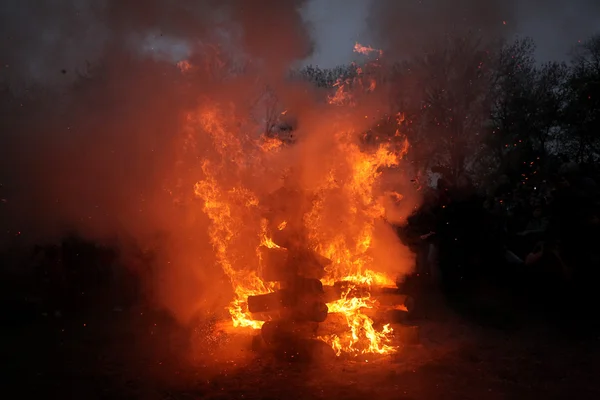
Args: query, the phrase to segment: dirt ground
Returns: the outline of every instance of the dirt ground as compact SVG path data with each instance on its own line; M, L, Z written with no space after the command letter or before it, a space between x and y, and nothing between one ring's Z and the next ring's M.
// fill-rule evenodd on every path
M32 312L30 317L4 327L0 346L3 386L12 399L46 398L79 399L363 399L528 399L537 397L548 399L600 399L599 369L597 360L600 338L587 336L584 340L565 336L547 325L534 323L532 318L524 318L525 323L502 323L502 314L494 317L501 322L483 326L442 307L415 321L421 328L419 345L405 345L393 356L338 359L330 363L286 363L252 352L244 336L214 335L210 328L197 327L195 334L177 324L166 314L135 309L121 311L109 310L69 317L45 316Z

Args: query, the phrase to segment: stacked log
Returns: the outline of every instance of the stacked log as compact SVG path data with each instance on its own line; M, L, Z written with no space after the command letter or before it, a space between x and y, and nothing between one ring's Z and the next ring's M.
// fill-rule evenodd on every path
M274 248L262 247L260 251L263 263L263 267L260 274L263 281L282 282L295 279L295 277L301 277L320 280L325 274L325 268L331 261L326 259L312 251L304 249L286 248Z
M334 335L340 336L341 335L348 331L348 323L347 319L345 315L341 313L330 313L325 321L318 326L317 335L322 337Z
M348 331L348 322L345 315L338 313L329 314L327 304L344 298L370 298L373 302L373 308L366 308L361 311L379 325L391 323L406 323L414 307L414 300L409 296L400 293L396 287L373 287L342 281L330 286L323 286L320 280L325 272L325 268L331 261L309 250L297 247L277 247L273 248L263 247L261 251L262 269L259 274L264 281L278 282L280 289L271 293L247 297L248 310L255 320L265 321L261 330L260 336L255 339L254 347L264 347L291 357L304 358L299 355L307 349L319 348L322 354L322 347L311 343L317 336L340 335ZM397 336L414 338L412 331L401 329Z
M381 328L389 323L394 331L393 336L396 341L405 344L413 344L418 342L418 328L410 324L410 319L415 307L414 299L410 296L403 294L395 287L372 287L357 285L347 282L337 282L333 285L324 287L325 298L328 303L344 298L370 298L372 307L361 308L360 312L370 318L376 327ZM323 324L319 325L318 336L339 335L348 330L348 323L346 317L339 313L331 313Z
M271 248L263 247L261 251L262 269L259 274L264 281L278 282L280 289L271 293L247 297L248 310L251 314L253 319L265 321L261 330L260 339L256 338L252 347L260 348L262 344L279 355L300 360L314 357L314 353L318 348L319 359L323 354L322 345L314 343L316 336L318 325L327 319L328 309L324 297L323 285L320 280L324 275L325 267L330 261L309 250L290 246L290 248L279 247Z

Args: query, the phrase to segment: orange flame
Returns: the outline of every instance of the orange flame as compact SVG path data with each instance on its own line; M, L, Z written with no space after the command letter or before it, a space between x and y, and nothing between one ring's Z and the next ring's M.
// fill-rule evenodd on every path
M373 48L369 46L365 46L360 44L361 43L356 42L354 48L354 52L365 55L368 55L372 53L376 53L380 56L384 55L382 50Z
M330 285L337 281L346 281L358 285L374 286L378 285L387 286L396 284L389 276L372 270L373 259L368 253L371 243L376 219L383 217L385 211L382 205L376 202L373 190L375 182L381 173L380 168L398 165L399 155L393 153L387 145L382 145L374 152L370 154L361 151L356 144L348 143L339 147L339 151L345 154L350 175L345 178L337 175L343 174L341 170L330 172L337 182L345 182L335 187L336 191L341 191L348 202L347 214L344 219L348 228L344 230L333 230L327 226L331 222L324 219L323 215L327 213L327 196L314 202L312 210L305 216L305 222L311 239L319 253L333 261L322 283ZM392 329L387 325L379 333L373 326L373 321L361 312L362 308L374 308L374 301L369 298L347 298L347 291L340 300L328 304L330 312L339 312L345 315L350 329L345 335L320 338L331 345L338 354L342 352L357 354L368 353L389 353L395 350L390 344ZM355 286L351 285L348 291Z
M345 334L319 338L332 346L337 354L391 353L396 349L391 343L392 330L388 324L380 330L375 329L372 320L361 311L375 307L376 303L370 296L359 298L347 296L354 286L394 285L393 279L385 274L377 272L370 252L376 220L385 216L385 209L378 199L375 188L384 168L396 167L407 152L409 145L405 138L399 148L388 142L371 151L364 151L356 141L357 132L350 131L335 132L336 146L330 158L337 161L326 166L328 172L320 184L312 188L313 200L309 211L304 214L302 222L307 233L307 246L331 261L321 282L328 285L342 280L350 284L341 299L328 304L329 311L344 313L349 328ZM203 202L203 210L210 220L209 233L217 262L229 278L235 295L228 308L234 326L259 329L263 323L252 319L246 305L248 296L275 291L275 284L265 282L257 275L261 265L261 247L280 248L271 238L267 221L261 215L261 196L245 184L245 176L257 176L256 169L268 164L268 155L281 150L284 145L281 140L262 136L255 140L247 134L236 133L237 127L231 116L236 114L234 109L226 113L213 103L189 115L186 121L190 134L199 129L210 137L217 154L202 160L203 178L195 184L195 193ZM332 105L354 105L354 100L350 90L350 82L339 81L334 95L328 99ZM365 54L382 51L363 46L356 43L355 51ZM277 230L284 230L288 223L284 221L275 226ZM370 91L376 88L374 79L368 86ZM401 194L395 194L395 199L401 200ZM248 256L250 247L255 255Z
M192 67L192 66L189 61L185 60L184 60L177 62L177 67L179 68L181 72L185 72L189 71Z

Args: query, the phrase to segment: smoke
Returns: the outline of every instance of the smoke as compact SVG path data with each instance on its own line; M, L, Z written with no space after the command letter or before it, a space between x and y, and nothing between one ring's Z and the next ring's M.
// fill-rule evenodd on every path
M312 50L312 46L308 32L299 11L306 0L290 0L286 1L270 0L259 0L249 3L243 0L232 0L233 19L240 22L242 29L242 46L253 58L262 61L267 73L284 74L292 62L300 60L308 56Z
M566 60L570 51L577 43L596 33L600 21L599 4L593 0L556 0L548 1L532 0L516 1L512 0L504 1L494 0L483 2L472 0L449 1L441 0L405 0L401 1L373 1L367 25L375 27L372 33L374 42L395 57L404 58L421 51L437 38L445 34L461 34L472 32L484 38L509 38L515 35L532 37L537 45L537 57L540 62L555 60Z
M1 110L7 132L0 140L0 179L3 244L56 239L70 229L97 240L129 240L145 247L160 246L156 269L147 278L159 303L186 321L197 309L214 310L232 300L230 284L219 265L218 243L209 241L210 216L202 211L202 201L193 195L194 184L207 176L205 159L216 165L254 165L256 169L225 169L218 173L224 189L240 182L262 199L281 186L284 171L297 170L299 186L312 191L330 182L329 169L338 168L341 179L350 176L351 167L337 144L336 131L363 132L386 110L384 97L372 95L351 112L334 111L323 103L323 93L304 84L287 82L283 77L291 65L311 54L313 45L300 13L303 1L246 1L238 0L172 1L54 0L40 9L34 1L12 1L3 9L1 19L9 40L3 44L5 95ZM262 133L251 116L257 107L263 111L265 99L260 95L267 84L298 120L297 144L265 158L255 158L257 137ZM241 231L236 240L241 262L255 256L256 245L244 233L251 233L258 239L259 213L241 220L248 226L231 225ZM412 264L408 261L399 269L385 264L383 246L393 246L392 255L409 261L399 242L392 240L387 226L379 236L379 260L386 271L406 273ZM345 214L330 213L323 221L323 238L337 234L352 213L351 204L342 204ZM209 125L191 124L190 115L211 111L222 119ZM229 132L239 147L218 144ZM189 60L190 70L182 72L178 61ZM238 202L245 192L228 192ZM355 150L360 143L347 139ZM234 72L242 64L245 73ZM366 215L355 217L362 224Z
M440 37L447 34L463 34L470 32L487 37L508 35L513 33L514 25L506 22L514 20L514 1L494 1L480 2L473 0L462 0L449 2L444 0L407 0L405 1L382 1L374 2L369 19L369 25L377 27L373 33L376 43L382 47L388 56L396 58L404 58L421 52Z

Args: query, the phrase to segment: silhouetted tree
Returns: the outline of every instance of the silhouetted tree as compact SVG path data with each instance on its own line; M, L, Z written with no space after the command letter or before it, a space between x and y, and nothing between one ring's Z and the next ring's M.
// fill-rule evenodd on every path
M519 39L502 47L498 53L490 89L493 106L491 110L490 130L486 136L486 145L489 151L488 165L496 165L496 171L511 172L519 176L523 176L523 166L530 172L533 165L537 168L538 164L543 163L551 149L549 145L560 139L563 110L565 105L564 90L568 69L565 64L553 62L540 66L536 65L534 57L535 46L530 39Z
M445 172L446 178L455 181L466 172L471 161L469 157L479 151L483 131L490 109L489 83L492 71L491 66L492 57L491 44L485 43L478 37L472 34L458 37L448 36L431 46L429 51L423 55L397 66L395 70L395 79L399 88L396 94L396 106L405 113L404 126L417 160L421 163L420 167L426 169L434 165Z
M600 130L600 35L596 35L586 41L575 50L571 63L568 79L565 88L567 103L564 119L567 136L563 137L564 144L572 153L576 161L580 162L594 160L598 158L600 150L600 138L598 134Z

